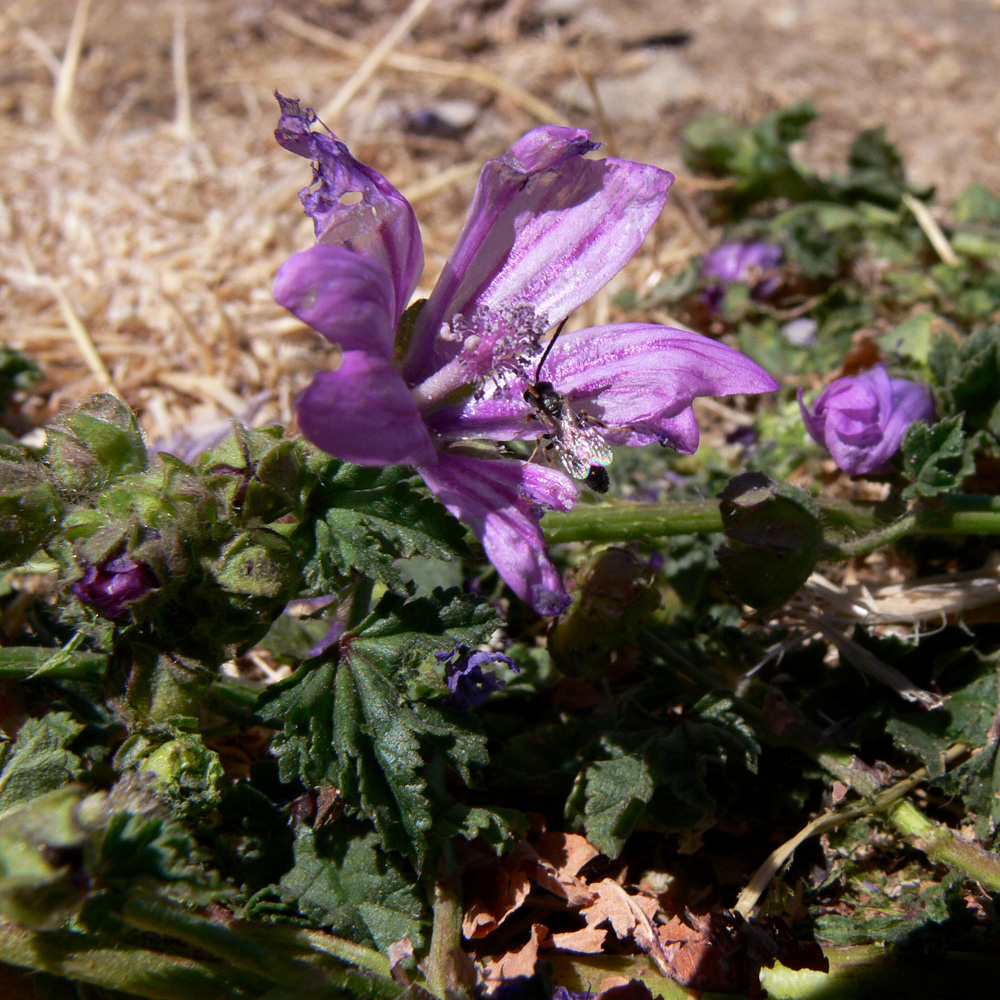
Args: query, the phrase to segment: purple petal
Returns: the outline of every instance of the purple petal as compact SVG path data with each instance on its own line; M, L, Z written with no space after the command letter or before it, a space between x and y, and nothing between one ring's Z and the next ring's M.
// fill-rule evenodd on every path
M658 440L690 455L698 448L699 432L691 404L694 397L770 392L779 386L764 369L734 349L696 333L655 325L632 323L611 325L564 333L554 347L541 373L578 413L584 412L608 425L599 432L611 444L644 445ZM533 408L521 397L528 380L512 379L502 395L475 399L431 413L426 419L436 434L446 439L484 438L507 441L539 436L539 423L527 419Z
M587 131L546 125L527 134L504 156L485 163L467 220L438 283L416 323L405 370L410 381L421 381L456 354L462 345L437 338L442 325L457 314L470 315L480 306L494 311L529 303L538 315L553 321L566 316L604 286L634 254L663 207L674 176L653 166L618 159L588 160L583 155L594 148Z
M591 328L562 336L553 349L541 374L555 385L577 411L582 410L610 425L603 435L610 443L635 445L661 441L684 453L694 453L700 440L691 404L695 397L771 392L779 385L761 366L728 346L693 332L648 324L630 323Z
M319 244L293 256L281 266L274 281L274 296L277 302L344 351L363 350L387 359L392 357L395 329L395 293L389 273L376 261L341 247Z
M335 372L319 372L296 400L299 427L304 437L324 451L338 458L362 465L419 464L433 462L435 453L433 445L411 395L398 372L385 360L365 352L349 351L344 353L341 367Z
M416 219L410 204L380 173L356 160L342 141L332 134L313 132L310 127L317 120L312 111L301 109L299 103L276 94L282 113L275 135L279 145L313 161L313 183L299 193L307 214L313 219L317 242L354 251L384 266L391 277L395 295L394 328L407 305L423 269L422 244Z
M507 459L487 460L443 453L436 464L418 470L431 490L453 515L468 525L482 544L487 556L513 591L541 614L559 614L569 602L561 577L548 558L539 523L542 507L568 510L575 504L577 492L572 480L557 470Z

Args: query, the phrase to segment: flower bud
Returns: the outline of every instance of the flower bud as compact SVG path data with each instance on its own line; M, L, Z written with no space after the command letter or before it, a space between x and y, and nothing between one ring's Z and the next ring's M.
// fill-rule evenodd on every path
M19 456L12 456L13 460L0 459L0 565L14 565L30 557L56 529L63 512L63 505L55 489L38 465L27 460L18 461Z
M110 480L126 474L144 470L149 462L143 439L134 415L125 403L109 393L95 397L74 411L58 418L47 430L49 440L45 460L61 490L72 493L87 492L101 487Z
M931 390L927 385L889 376L883 364L878 365L856 376L837 379L822 392L813 405L812 413L805 405L799 390L799 401L803 419L810 435L829 450L836 464L849 475L878 474L889 471L889 460L897 452L908 429L913 422L930 420L935 412Z
M113 621L125 616L129 605L145 596L159 584L151 568L122 554L109 559L100 565L87 565L82 577L72 585L72 592L85 604L97 611L100 615Z

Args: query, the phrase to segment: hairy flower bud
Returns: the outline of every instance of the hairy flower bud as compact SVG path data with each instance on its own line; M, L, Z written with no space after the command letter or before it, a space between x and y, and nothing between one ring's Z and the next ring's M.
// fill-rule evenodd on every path
M913 422L930 420L935 412L930 388L924 384L890 376L881 363L865 372L833 381L816 399L811 413L804 404L800 389L799 400L803 420L810 435L829 450L837 465L851 475L888 472L888 462L898 450L907 430Z
M129 605L145 596L159 584L156 577L149 567L124 555L119 555L99 565L87 565L82 577L72 585L72 591L82 602L95 610L100 615L113 621L118 620L126 614Z
M0 565L13 565L30 557L55 530L63 511L63 505L55 489L37 463L9 448L13 460L9 461L0 456Z
M58 418L47 430L49 442L45 460L61 490L72 493L89 492L120 476L144 470L148 463L147 451L135 417L127 405L113 395L103 394L94 397L74 411Z

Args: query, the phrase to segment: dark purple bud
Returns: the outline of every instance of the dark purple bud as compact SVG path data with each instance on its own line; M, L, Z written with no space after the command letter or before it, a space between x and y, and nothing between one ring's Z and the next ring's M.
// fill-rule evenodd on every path
M81 579L72 584L72 591L82 602L95 610L98 614L113 621L121 618L126 612L129 605L143 597L158 586L158 581L150 568L123 555L108 560L102 565L88 565Z
M884 366L879 364L856 376L838 379L829 385L816 400L810 413L803 402L801 389L798 395L803 419L810 435L829 450L837 465L850 475L888 472L888 462L898 450L911 423L933 419L934 411L932 393L927 385L889 376Z
M446 681L451 692L447 701L450 706L463 711L468 711L482 704L491 693L502 689L506 684L492 672L483 672L482 665L501 661L517 674L520 668L508 657L502 654L479 651L471 652L468 646L460 645L449 651L435 653L436 658L446 665Z

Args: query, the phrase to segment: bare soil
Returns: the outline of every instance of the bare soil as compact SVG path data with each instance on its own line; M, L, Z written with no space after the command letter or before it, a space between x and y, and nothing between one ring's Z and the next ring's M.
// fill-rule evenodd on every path
M523 132L547 119L589 127L617 155L659 163L679 174L673 201L637 258L580 321L604 321L614 315L610 292L676 268L715 239L694 208L678 149L678 129L700 112L719 108L748 121L789 102L810 99L823 114L802 154L821 170L838 166L858 129L885 123L917 182L936 185L946 200L975 180L1000 189L1000 2L987 0L508 0L502 3L437 0L349 99L344 84L407 8L400 0L187 0L160 4L129 0L12 0L0 14L0 340L35 356L49 379L23 406L27 419L39 421L101 389L114 388L139 410L146 429L156 441L196 432L232 416L289 421L292 399L327 353L317 337L273 304L269 290L274 271L289 254L310 244L310 230L294 195L309 179L308 164L275 146L274 88L326 112L328 124L412 198L423 226L429 287L462 221L482 158L499 154Z

